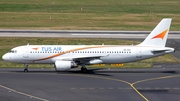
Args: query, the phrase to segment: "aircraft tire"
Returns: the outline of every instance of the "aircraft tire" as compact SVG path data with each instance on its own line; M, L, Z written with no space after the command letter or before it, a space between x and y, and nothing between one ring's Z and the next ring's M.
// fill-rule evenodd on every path
M82 66L81 71L81 72L86 73L87 73L88 69L87 71L87 68L83 68Z
M28 69L24 69L24 72L28 72Z

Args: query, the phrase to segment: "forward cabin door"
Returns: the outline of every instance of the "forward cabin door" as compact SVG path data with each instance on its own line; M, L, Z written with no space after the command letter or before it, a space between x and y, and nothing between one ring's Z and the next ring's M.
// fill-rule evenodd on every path
M29 54L28 47L25 47L23 50L23 58L29 58Z

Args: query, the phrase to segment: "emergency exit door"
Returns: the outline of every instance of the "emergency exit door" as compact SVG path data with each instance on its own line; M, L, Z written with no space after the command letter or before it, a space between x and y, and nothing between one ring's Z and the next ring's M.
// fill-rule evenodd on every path
M29 54L28 47L25 47L23 50L23 58L29 58Z

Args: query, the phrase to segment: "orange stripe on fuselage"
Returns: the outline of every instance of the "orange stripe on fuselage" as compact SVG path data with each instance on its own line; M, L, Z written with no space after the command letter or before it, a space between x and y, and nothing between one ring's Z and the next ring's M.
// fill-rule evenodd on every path
M90 47L87 47L74 49L66 51L64 51L60 53L58 53L54 55L44 58L36 60L33 61L38 61L50 59L58 56L63 55L67 53L79 50L90 49L90 48L94 48L107 47L115 47L113 46L94 46Z

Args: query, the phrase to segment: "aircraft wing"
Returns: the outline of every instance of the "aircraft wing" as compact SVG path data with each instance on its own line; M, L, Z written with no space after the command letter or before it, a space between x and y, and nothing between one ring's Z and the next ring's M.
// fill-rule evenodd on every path
M99 59L102 57L110 56L108 55L98 55L96 56L81 56L75 57L71 56L73 57L68 57L60 59L60 60L73 61L80 61L78 62L83 63L88 62L92 60Z

